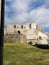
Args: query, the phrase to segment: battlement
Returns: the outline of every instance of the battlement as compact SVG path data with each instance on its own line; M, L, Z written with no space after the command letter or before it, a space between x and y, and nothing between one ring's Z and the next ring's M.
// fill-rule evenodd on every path
M6 32L10 34L12 34L19 30L19 31L28 30L32 29L33 30L37 30L42 31L42 29L35 23L27 23L25 24L8 24L7 27Z

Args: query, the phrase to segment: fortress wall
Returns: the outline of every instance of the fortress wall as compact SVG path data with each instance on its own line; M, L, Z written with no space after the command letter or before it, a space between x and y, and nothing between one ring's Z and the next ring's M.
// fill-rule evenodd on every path
M15 34L5 34L4 37L4 42L11 43L17 43L15 42L20 43L26 43L27 41L26 40L26 36L22 34L17 34L19 33Z
M14 30L13 25L8 24L7 27L7 33L9 34L12 33L10 34L14 33Z
M13 32L19 30L22 31L20 30L30 29L29 25L30 25L29 23L25 24L22 24L24 25L18 24L8 24L7 27L7 33L15 33ZM34 23L31 24L31 27L32 31L34 29L36 29L36 24ZM16 26L15 28L13 27ZM23 25L23 29L22 27Z
M20 42L23 43L27 43L27 41L26 36L21 33L20 36Z
M11 43L16 42L20 42L19 37L19 35L17 34L5 34L4 37L4 42Z
M34 23L32 23L31 26L32 29L36 29L36 24Z
M40 37L48 39L48 36L46 34L39 31L38 32L38 36L42 36Z
M37 40L36 40L40 35L41 37L48 37L44 33L41 32L41 28L37 25L35 23L31 23L31 26L30 23L24 24L22 26L21 24L9 24L9 25L7 25L7 32L9 35L7 35L7 36L5 35L5 39L7 39L8 41L17 42L18 41L18 42L25 43L29 41L29 42L32 41L33 43L36 42ZM17 31L20 31L21 33L20 35L19 34L17 34ZM11 37L13 37L11 38ZM13 35L12 35L13 34ZM17 36L18 36L18 37ZM8 37L8 38L7 38ZM17 38L16 37L17 37Z
M39 42L38 41L37 39L28 39L27 41L28 45L31 41L32 45L34 45Z

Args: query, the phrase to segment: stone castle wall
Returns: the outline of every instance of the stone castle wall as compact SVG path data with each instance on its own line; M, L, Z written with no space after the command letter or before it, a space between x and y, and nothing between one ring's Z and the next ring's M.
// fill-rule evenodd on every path
M47 35L43 33L42 34L42 29L37 25L34 23L31 24L29 23L25 24L22 24L24 25L18 24L11 24L7 25L6 34L4 36L4 41L7 42L16 42L27 43L28 41L34 43L35 42L36 43L37 42L37 38L39 38L39 36L44 37L42 38L47 38ZM19 34L16 32L20 31L22 33Z
M16 30L22 31L26 29L36 29L36 24L34 23L31 24L29 23L25 24L21 24L23 25L19 24L8 24L7 27L7 33L12 34L16 31L18 31Z
M4 42L7 43L13 43L17 42L18 43L26 43L26 36L22 34L5 34L4 37Z

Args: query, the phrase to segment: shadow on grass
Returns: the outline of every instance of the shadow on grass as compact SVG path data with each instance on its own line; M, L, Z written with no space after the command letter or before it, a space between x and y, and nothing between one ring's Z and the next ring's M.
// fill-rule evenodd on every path
M40 45L36 44L35 47L42 49L49 49L49 45Z
M49 45L37 45L39 44L34 45L30 44L31 45L41 49L49 49Z

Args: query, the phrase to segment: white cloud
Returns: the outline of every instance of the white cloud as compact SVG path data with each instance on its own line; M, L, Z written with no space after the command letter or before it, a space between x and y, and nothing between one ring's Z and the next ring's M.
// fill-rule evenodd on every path
M12 5L11 7L15 9L14 10L18 12L18 13L22 12L20 13L28 11L29 7L28 8L29 3L33 0L15 0Z
M45 4L48 8L49 4L49 0L45 0Z
M49 27L49 9L43 8L39 7L41 8L38 8L34 10L33 9L30 13L30 17L28 18L32 18L33 21L40 25L42 27ZM31 19L30 19L30 20L31 20Z
M46 28L46 27L49 27L49 8L46 8L48 6L49 3L49 0L45 0L44 2L45 2L42 6L36 8L36 9L32 9L29 13L28 10L30 9L29 4L32 2L34 3L34 2L37 2L38 0L14 0L12 4L10 7L11 7L11 9L13 9L14 10L14 16L12 16L12 18L9 18L7 16L5 16L6 17L5 23L9 22L8 23L25 23L25 22L34 22L37 23L38 25L41 26L41 27ZM7 12L10 11L10 8L8 6L6 6L6 10ZM9 2L10 0L8 0ZM12 0L11 1L12 1Z
M11 0L7 0L5 1L12 2L12 5L9 7L11 8L18 13L26 12L30 9L30 5L29 7L30 3L33 3L39 0L13 0L15 1ZM34 7L33 5L32 7Z

